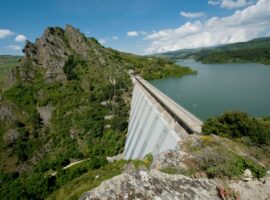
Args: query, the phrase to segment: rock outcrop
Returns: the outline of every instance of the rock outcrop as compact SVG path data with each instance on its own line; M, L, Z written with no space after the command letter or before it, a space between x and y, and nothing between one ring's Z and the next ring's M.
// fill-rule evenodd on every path
M0 100L0 121L4 121L8 122L15 121L16 117L15 118L14 110L11 105L11 104L5 102Z
M247 200L266 200L270 199L270 190L269 192L270 186L270 176L268 176L264 178L265 179L260 181L256 180L252 180L247 182L245 181L231 181L229 184L230 187L236 192L240 194L240 199Z
M27 42L23 51L25 55L22 59L18 67L13 70L9 78L9 82L14 82L18 76L24 81L31 81L35 76L35 69L41 69L44 73L44 77L47 82L57 81L62 82L66 80L66 77L63 70L65 63L70 55L77 55L86 60L93 59L99 60L102 65L106 64L105 60L102 58L101 54L97 48L94 41L88 39L81 33L76 29L69 25L67 25L65 29L58 27L50 27L46 29L41 37L37 39L34 43L27 41Z
M38 111L44 125L48 126L52 115L53 107L49 105L41 107L37 107L37 111Z
M191 200L197 199L206 200L219 200L215 182L213 180L203 179L192 179L188 177L181 175L170 175L162 173L156 170L151 170L150 172L142 171L138 171L128 174L123 174L113 178L104 182L97 188L83 195L79 200L105 200L112 199L125 200L134 199L149 200L147 199L164 200L180 199Z
M187 168L186 164L182 162L183 160L188 159L192 157L191 155L183 151L168 150L168 151L163 152L158 155L153 162L151 166L152 169L163 169L169 167L176 167Z
M175 173L173 174L168 174L158 171L169 167L187 169L189 168L184 161L187 159L195 159L190 154L182 151L168 150L157 155L152 162L150 169L143 167L136 168L133 164L127 164L122 173L122 174L104 182L96 188L82 195L80 200L109 200L107 199L128 200L136 199L145 200L166 200L179 199L187 200L191 199L204 200L213 200L217 199L230 200L246 199L251 200L259 200L270 199L270 176L269 174L262 179L251 179L225 180L217 178L213 179L208 179L207 176L195 176L189 177L185 175ZM251 175L250 169L246 169L243 176Z

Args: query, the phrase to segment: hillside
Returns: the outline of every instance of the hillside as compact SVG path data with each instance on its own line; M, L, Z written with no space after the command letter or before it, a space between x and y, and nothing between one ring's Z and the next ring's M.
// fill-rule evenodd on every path
M178 59L193 58L203 63L231 63L252 62L266 64L270 64L270 37L263 38L259 38L246 42L234 43L216 47L197 49L186 50L182 50L161 54L161 57L169 58L174 60Z
M261 119L256 119L248 116L247 114L239 112L227 112L221 116L210 118L203 126L204 131L203 135L191 134L186 139L181 142L179 150L169 150L161 153L155 156L147 155L144 159L131 161L126 161L122 160L111 163L97 170L92 170L69 182L51 195L47 199L73 199L88 200L93 199L97 200L112 199L187 199L191 200L196 199L206 200L215 199L230 199L234 200L243 199L252 199L256 200L267 199L270 197L270 171L266 172L270 166L270 123L269 118ZM105 180L107 176L110 180Z
M8 73L11 69L13 67L18 63L20 58L22 57L18 56L14 56L4 55L0 55L0 88L1 88L4 82L4 80Z
M261 119L252 118L241 112L229 112L221 116L207 120L203 127L204 135L199 136L193 133L181 146L181 151L173 152L165 152L155 158L150 154L140 160L118 160L108 163L107 158L123 152L126 137L132 88L131 82L128 72L132 69L147 80L169 77L178 77L196 73L188 68L176 65L166 59L144 57L125 53L104 47L94 38L87 38L76 29L69 25L65 29L58 27L50 27L45 30L42 36L33 43L28 41L23 51L25 55L12 69L8 75L0 97L0 199L79 199L110 199L114 197L119 199L139 197L147 199L162 195L166 199L187 197L191 199L198 197L202 199L217 199L226 193L227 197L233 199L238 199L238 193L234 192L232 184L237 184L235 190L244 193L267 198L269 179L267 175L270 165L270 128L269 118ZM242 183L246 179L254 181L254 188L249 183ZM227 185L226 180L235 181ZM242 175L247 171L248 177Z
M194 73L191 69L178 66L164 59L151 59L130 54L122 53L112 49L105 48L93 38L87 38L76 29L69 25L64 29L57 27L50 27L45 30L42 36L33 43L28 42L23 50L25 54L17 66L14 61L14 67L8 77L0 97L0 199L45 199L52 193L77 177L91 170L101 171L105 167L105 176L101 179L107 179L120 172L115 165L107 164L106 156L113 156L123 151L128 122L130 98L132 89L128 71L132 69L146 79L154 79L172 76L181 76ZM91 158L78 166L63 170L62 168L72 162L87 158ZM96 185L94 179L91 184Z

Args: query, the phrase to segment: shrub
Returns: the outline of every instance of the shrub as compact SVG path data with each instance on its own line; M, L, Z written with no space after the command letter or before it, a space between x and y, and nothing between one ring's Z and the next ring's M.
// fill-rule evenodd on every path
M74 73L74 69L78 63L75 59L73 55L70 55L63 68L64 72L66 75L68 80L77 80L78 78L75 72Z
M243 173L245 169L250 169L254 177L259 178L263 177L266 173L266 169L260 165L255 163L255 162L250 159L246 157L241 156L235 153L220 147L216 147L218 148L210 149L205 149L202 151L198 153L196 161L200 169L206 172L206 173L209 178L221 177L230 177L228 178L240 177Z
M232 111L230 112L226 112L221 116L216 117L208 119L204 124L202 130L205 135L214 134L221 136L231 138L237 138L246 137L250 138L251 142L255 144L269 144L270 140L270 132L269 130L263 122L257 119L249 117L246 113L236 111Z

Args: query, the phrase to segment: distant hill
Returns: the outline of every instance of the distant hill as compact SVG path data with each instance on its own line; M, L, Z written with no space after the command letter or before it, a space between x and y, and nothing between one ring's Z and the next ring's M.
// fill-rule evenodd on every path
M0 55L0 88L1 86L4 82L4 78L6 75L11 69L13 67L17 64L18 64L18 62L21 57L19 56L4 55Z
M262 38L258 38L245 42L234 43L221 46L207 48L195 49L180 50L171 52L167 52L162 54L158 54L155 56L160 57L174 59L174 60L178 59L193 58L203 63L230 63L253 62L266 64L270 64L270 37L264 37Z

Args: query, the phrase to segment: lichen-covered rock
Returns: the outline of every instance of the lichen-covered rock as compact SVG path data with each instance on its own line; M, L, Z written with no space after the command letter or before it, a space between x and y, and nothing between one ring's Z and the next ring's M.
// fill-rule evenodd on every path
M191 158L191 155L185 152L181 151L172 150L168 150L168 151L163 152L155 156L153 163L152 162L151 168L156 169L161 169L169 167L177 167L186 168L186 166L183 161L188 158Z
M50 120L52 115L53 107L49 105L41 107L37 107L37 111L39 112L41 118L44 125L49 125Z
M228 184L235 192L239 193L240 197L240 199L247 200L269 200L270 198L270 177L268 176L269 177L265 177L264 181L262 182L258 180L252 180L247 182L245 181L232 181L229 183Z
M8 122L16 121L15 120L16 118L14 112L12 108L9 104L2 102L0 102L0 121L5 122L3 121Z
M81 55L84 59L88 59L89 58L89 54L91 47L90 49L89 43L88 43L86 38L79 32L79 30L73 28L72 26L68 25L67 24L65 31L65 36L68 42L69 47L79 55Z
M218 200L219 198L217 192L215 183L213 180L203 179L192 179L182 175L170 175L162 173L156 170L151 170L150 172L142 171L137 171L130 174L123 174L113 178L104 182L97 188L83 195L79 200L102 200L115 199L120 200L125 199L129 200L136 199L147 200L151 199L160 200L171 200L176 199L195 200L193 199L202 200Z

